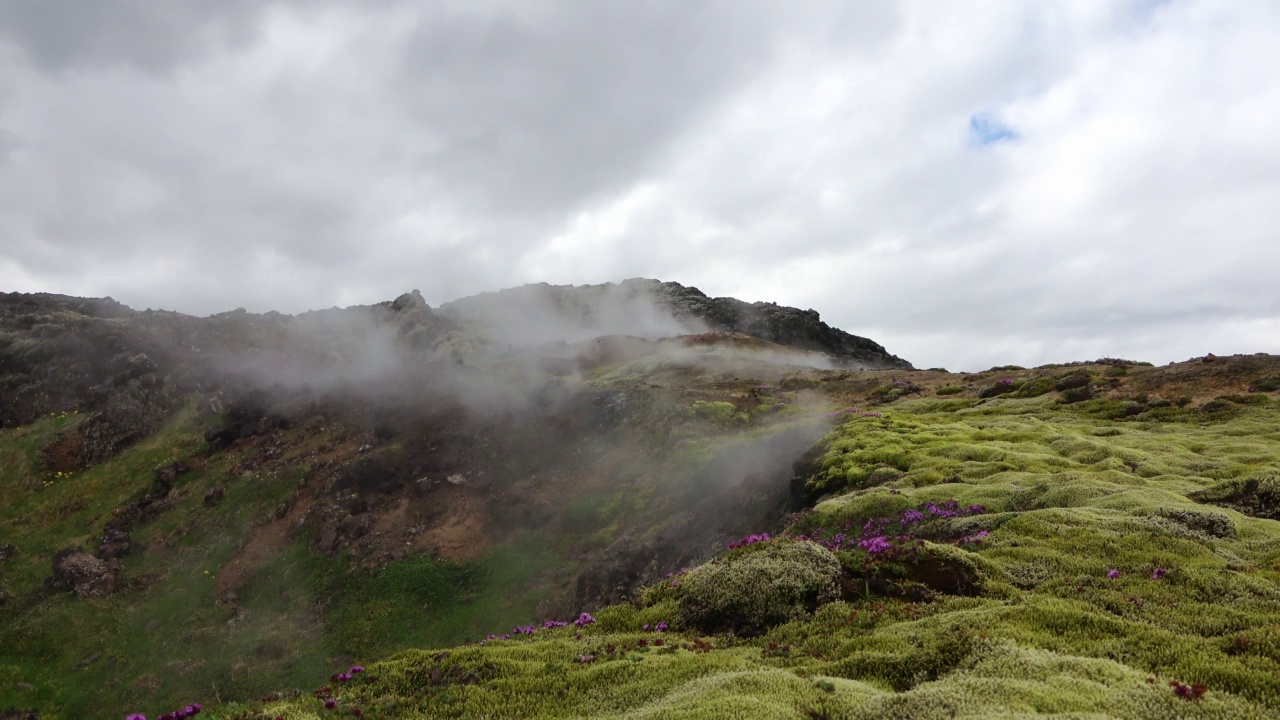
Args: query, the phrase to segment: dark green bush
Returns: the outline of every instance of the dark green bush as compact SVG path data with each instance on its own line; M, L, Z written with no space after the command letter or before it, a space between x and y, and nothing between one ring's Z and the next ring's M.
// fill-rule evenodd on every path
M1055 390L1062 392L1069 390L1087 387L1092 381L1091 375L1086 370L1075 370L1060 377L1055 385Z
M1280 377L1272 377L1258 380L1251 384L1248 390L1252 393L1263 392L1275 392L1280 391Z
M1053 391L1056 384L1052 378L1048 377L1037 377L1023 383L1012 396L1016 398L1031 398L1038 397Z
M790 377L783 380L780 386L782 390L788 391L792 391L815 388L818 384L817 381L808 378Z
M964 391L963 387L954 385L942 386L936 390L936 395L943 396L958 394Z
M978 394L979 398L985 398L994 397L1005 394L1012 393L1019 389L1020 384L1012 379L1005 378L998 381L993 385L982 388Z
M900 381L902 380L878 386L870 392L870 399L877 400L881 402L891 402L906 395L919 393L924 389L917 384L909 381Z
M1092 398L1092 393L1088 385L1073 387L1062 391L1061 396L1062 402L1070 404L1086 401Z

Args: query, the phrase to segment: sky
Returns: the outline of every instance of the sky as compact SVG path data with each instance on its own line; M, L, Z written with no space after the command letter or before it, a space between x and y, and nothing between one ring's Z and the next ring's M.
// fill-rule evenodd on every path
M1166 363L1203 355L1280 351L1280 3L1269 0L875 2L636 2L260 0L0 0L0 291L58 292L203 315L237 308L291 312L384 301L416 287L431 304L523 283L583 284L650 276L698 287L707 294L817 309L831 325L871 338L919 366L966 370L1111 357Z

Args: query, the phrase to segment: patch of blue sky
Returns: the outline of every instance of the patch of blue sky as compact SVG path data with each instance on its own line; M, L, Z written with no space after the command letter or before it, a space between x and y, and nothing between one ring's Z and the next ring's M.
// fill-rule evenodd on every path
M969 135L971 144L977 147L984 147L1016 139L1020 136L1013 128L1002 121L997 117L988 113L974 113L969 120Z

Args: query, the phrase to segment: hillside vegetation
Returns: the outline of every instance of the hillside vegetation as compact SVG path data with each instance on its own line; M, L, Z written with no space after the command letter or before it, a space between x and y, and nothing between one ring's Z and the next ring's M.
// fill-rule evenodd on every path
M210 718L664 717L737 718L1277 717L1280 698L1280 357L1209 357L1160 368L1119 360L971 373L849 366L815 355L804 311L781 312L799 345L768 333L708 332L662 338L604 336L538 347L475 351L476 326L405 296L352 327L331 317L293 340L272 333L296 321L242 314L198 320L59 299L34 321L10 313L0 348L0 491L0 719L163 717L189 707ZM438 345L427 361L403 360L428 329ZM236 363L209 349L239 347ZM164 340L176 328L191 348ZM306 382L264 369L293 368ZM376 340L386 357L361 355Z
M305 696L244 707L265 717L320 718L359 708L366 717L639 717L742 718L1144 717L1267 718L1280 713L1280 521L1280 407L1263 393L1244 394L1180 412L1152 399L1136 414L1129 401L1099 400L1069 405L1055 392L1034 398L907 399L882 409L882 418L851 412L838 415L808 484L825 498L770 539L750 538L705 564L661 580L632 601L602 609L575 626L543 627L453 648L408 651L366 667L349 681L322 682Z

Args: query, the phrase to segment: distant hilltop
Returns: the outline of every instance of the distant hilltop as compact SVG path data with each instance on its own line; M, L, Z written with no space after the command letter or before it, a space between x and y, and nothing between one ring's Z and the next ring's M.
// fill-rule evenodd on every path
M711 298L695 287L645 278L632 278L619 283L575 286L539 283L463 298L440 306L440 313L462 319L510 323L530 314L529 326L537 328L539 318L554 316L601 334L648 334L646 330L668 335L712 331L735 332L754 336L779 345L827 355L835 365L873 369L912 369L911 363L890 353L877 342L848 333L821 321L819 312L764 302L749 303L730 297ZM517 328L504 328L510 335Z

